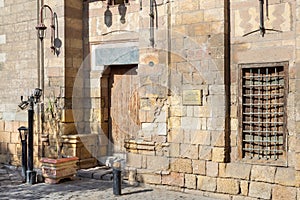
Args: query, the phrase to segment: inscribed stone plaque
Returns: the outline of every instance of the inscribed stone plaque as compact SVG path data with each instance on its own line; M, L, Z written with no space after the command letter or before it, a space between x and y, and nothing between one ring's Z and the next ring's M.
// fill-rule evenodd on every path
M184 90L183 93L183 105L202 105L202 90Z

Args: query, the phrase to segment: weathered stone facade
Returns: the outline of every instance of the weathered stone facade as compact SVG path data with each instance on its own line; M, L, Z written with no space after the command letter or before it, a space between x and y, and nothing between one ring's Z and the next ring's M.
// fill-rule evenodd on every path
M59 3L44 0L44 4L49 4L57 14L59 36L63 44L60 55L55 57L46 47L50 40L45 39L45 98L61 97L63 104L62 130L63 138L63 152L70 155L80 156L82 168L95 164L95 159L103 163L108 156L115 156L125 160L124 169L128 172L130 181L159 185L182 191L197 192L210 196L228 199L299 199L300 167L299 130L300 126L299 83L300 74L298 56L298 0L270 0L264 4L264 29L249 35L246 34L259 28L259 1L184 0L156 0L156 4L150 5L150 0L131 0L124 5L108 5L106 1L66 1ZM18 164L20 153L20 145L17 128L26 123L26 112L17 110L18 99L27 89L42 85L37 74L40 64L39 42L34 29L36 23L38 11L36 3L31 0L17 10L19 3L11 4L0 0L0 18L1 22L0 37L0 50L1 80L7 80L0 83L6 97L1 97L0 115L2 120L0 129L1 161ZM283 157L277 160L265 159L256 160L243 158L243 152L241 86L243 87L242 66L254 64L266 65L287 62L287 93L284 113L287 117ZM35 131L35 157L42 156L41 132ZM48 155L56 149L51 145L55 137L50 132L49 139L50 146L46 145L44 154ZM23 9L28 9L26 17L19 16ZM19 75L10 77L11 72Z

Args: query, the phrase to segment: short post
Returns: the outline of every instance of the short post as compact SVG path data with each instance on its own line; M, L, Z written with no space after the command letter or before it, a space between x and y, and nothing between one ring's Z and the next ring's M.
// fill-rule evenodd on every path
M22 163L22 172L23 182L26 182L26 177L27 177L26 173L27 169L27 140L28 128L27 128L23 126L19 127L18 130L19 132L22 145L22 159L21 157Z
M113 194L116 195L121 195L121 166L120 162L115 162L113 165Z

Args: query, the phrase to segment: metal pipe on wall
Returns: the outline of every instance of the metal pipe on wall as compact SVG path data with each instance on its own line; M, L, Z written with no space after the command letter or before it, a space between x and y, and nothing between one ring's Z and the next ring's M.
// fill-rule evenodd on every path
M154 47L154 0L150 0L150 15L149 13L150 19L150 43L151 47Z
M43 92L44 90L44 40L40 40L38 36L37 38L37 51L38 59L38 87L42 89ZM38 115L37 120L38 126L38 132L39 136L38 141L39 139L38 144L40 144L40 141L41 141L41 150L40 148L41 153L41 157L43 157L45 156L45 152L44 150L45 146L43 141L44 140L40 140L40 138L43 134L44 130L44 91L42 95L42 100L40 106L38 106L37 115ZM44 0L38 0L37 3L37 24L44 19L40 19L40 9L44 4Z

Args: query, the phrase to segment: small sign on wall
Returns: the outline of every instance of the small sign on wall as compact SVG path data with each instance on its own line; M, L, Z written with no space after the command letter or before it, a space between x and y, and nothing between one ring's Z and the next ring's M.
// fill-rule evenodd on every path
M202 105L202 101L203 91L201 90L184 90L183 93L183 105Z

